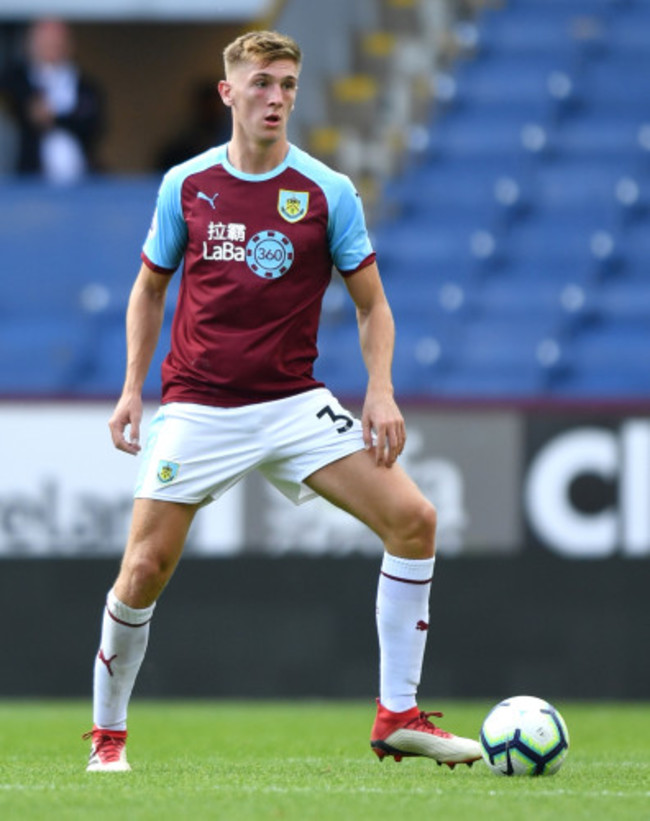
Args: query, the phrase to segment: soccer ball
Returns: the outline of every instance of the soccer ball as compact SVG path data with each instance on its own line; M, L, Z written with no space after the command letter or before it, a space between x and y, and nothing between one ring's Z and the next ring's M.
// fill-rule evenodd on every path
M530 696L517 696L505 700L496 705L484 720L480 735L480 741L483 757L488 766L494 773L506 775L550 775L558 771L567 755L569 744L569 734L562 716L552 705L542 699Z

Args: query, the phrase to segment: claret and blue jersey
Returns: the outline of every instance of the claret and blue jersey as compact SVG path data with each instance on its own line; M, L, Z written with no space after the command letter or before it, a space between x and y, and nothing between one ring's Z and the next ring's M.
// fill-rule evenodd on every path
M361 202L350 180L292 145L281 165L262 175L241 173L229 163L225 145L210 150L170 170L162 181L153 222L141 255L147 266L163 275L172 275L183 261L183 272L173 324L171 350L163 365L163 402L182 401L228 407L281 398L319 386L312 373L322 301L334 265L345 277L375 261L367 232Z

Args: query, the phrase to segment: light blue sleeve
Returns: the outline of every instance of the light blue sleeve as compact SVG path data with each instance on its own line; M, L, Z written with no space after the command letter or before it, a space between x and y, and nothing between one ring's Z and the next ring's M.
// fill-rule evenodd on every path
M374 253L367 231L361 198L348 177L336 174L335 182L326 193L330 206L329 223L328 227L330 248L334 264L341 273L357 271L362 263Z
M334 265L342 274L351 273L359 269L366 260L374 261L374 252L368 234L361 200L350 178L343 174L334 170L300 149L291 146L291 160L295 167L319 185L324 193L328 206L328 239L330 252Z
M187 242L187 226L182 213L181 196L182 183L185 178L184 174L179 173L178 168L173 168L163 178L159 191L155 210L151 226L143 247L143 254L155 267L168 271L174 271L181 263Z

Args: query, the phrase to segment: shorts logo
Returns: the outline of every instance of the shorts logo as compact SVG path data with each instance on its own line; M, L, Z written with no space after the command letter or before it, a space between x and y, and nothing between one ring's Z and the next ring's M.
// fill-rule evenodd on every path
M304 218L308 211L309 199L309 193L292 191L282 189L279 191L278 206L278 211L285 220L291 223L297 222Z
M294 250L291 241L283 234L277 231L267 230L255 234L246 245L246 262L253 273L264 279L276 279L284 276L290 268L294 259Z
M161 460L158 466L157 477L161 483L169 483L175 479L178 473L180 465L177 463L164 460Z

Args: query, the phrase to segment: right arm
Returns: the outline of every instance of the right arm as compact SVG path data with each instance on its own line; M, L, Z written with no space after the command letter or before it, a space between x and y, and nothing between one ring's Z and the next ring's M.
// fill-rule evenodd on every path
M126 374L122 393L109 422L112 440L116 448L135 456L140 450L139 438L143 407L142 398L143 387L159 338L163 320L166 294L170 276L152 271L147 265L143 263L132 289L126 314L127 359ZM130 427L128 439L126 435L126 426Z

